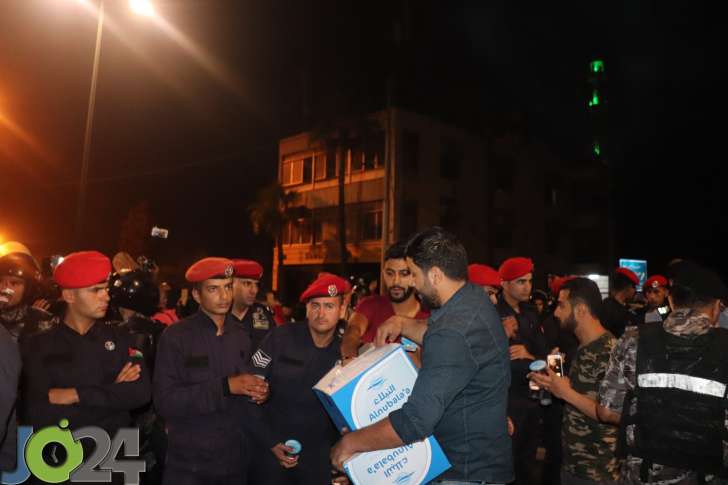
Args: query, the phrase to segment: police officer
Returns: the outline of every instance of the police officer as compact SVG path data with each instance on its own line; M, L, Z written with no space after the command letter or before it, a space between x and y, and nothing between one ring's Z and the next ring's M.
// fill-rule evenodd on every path
M199 305L199 311L167 328L160 339L154 377L154 398L155 406L166 422L168 434L168 450L165 466L164 483L170 485L245 484L249 454L245 447L247 440L244 427L250 420L248 396L260 404L268 397L268 384L254 375L243 373L251 356L250 340L243 326L229 314L233 292L233 261L223 258L205 258L192 265L187 271L185 277L193 285L192 296Z
M468 265L468 280L475 285L481 286L488 296L491 301L495 306L498 302L498 298L502 289L502 279L498 271L487 265L474 263Z
M263 273L263 267L255 261L242 259L233 259L234 269L233 302L230 314L241 323L250 337L253 350L257 349L263 339L275 326L274 316L270 309L256 301L259 290L259 283Z
M716 273L692 262L681 262L672 267L671 290L668 298L673 311L664 322L650 323L628 329L613 351L609 366L600 386L598 413L600 420L620 425L620 447L626 456L623 463L621 479L623 483L722 483L727 474L726 451L725 390L728 385L728 363L724 356L728 343L728 331L717 327L721 298L725 298L728 291Z
M618 268L612 273L611 282L610 295L604 300L602 320L603 325L618 339L624 332L626 327L637 325L640 319L629 309L629 305L636 293L636 287L640 281L639 277L633 272L626 268Z
M41 273L35 261L31 255L19 252L14 252L0 257L0 322L8 331L16 342L21 341L32 335L48 328L55 323L52 315L44 310L31 306L40 287Z
M127 329L135 341L135 347L142 351L148 368L153 372L157 343L160 335L166 326L151 319L150 316L155 313L157 303L159 299L159 290L149 273L140 269L114 273L111 278L109 287L112 307L118 312L121 319L119 325Z
M18 347L7 330L0 326L0 472L14 470L16 466L17 442L17 425L15 408L21 367L21 362Z
M503 291L496 307L509 337L509 347L511 363L511 385L509 391L508 413L513 421L515 428L513 439L514 468L517 485L531 483L529 475L534 465L541 432L540 420L542 411L538 401L529 398L528 378L529 364L534 360L544 358L547 352L545 337L537 313L529 303L532 287L534 265L530 258L516 257L505 260L498 269L502 280Z
M255 445L253 482L261 484L281 484L302 485L331 483L331 469L328 452L340 435L311 389L335 364L339 357L340 336L338 326L339 319L343 313L343 295L351 290L349 282L335 275L324 275L312 283L301 295L300 301L306 304L306 321L289 323L273 330L252 358L252 366L266 377L272 388L270 400L259 408L263 415L264 432ZM285 453L294 451L284 444L289 438L301 442L302 450L298 456L290 457Z
M118 325L128 331L134 342L134 347L142 352L148 369L153 373L157 343L162 332L166 326L149 318L155 312L159 297L159 291L150 273L141 269L120 271L113 274L110 281L110 291L111 305L121 318ZM132 412L134 424L140 431L140 453L147 465L144 480L145 484L161 483L161 470L165 456L166 440L163 421L156 415L151 402L143 407Z
M647 279L643 288L643 292L647 299L647 304L644 310L641 314L644 323L663 322L670 312L670 308L667 301L667 297L669 293L667 277L659 275L654 275Z
M62 289L61 298L68 304L62 322L25 340L21 347L24 368L21 424L33 425L36 429L58 424L61 419L68 418L71 429L87 426L99 426L113 436L118 429L131 425L130 411L149 402L151 395L150 377L140 351L136 349L128 332L116 325L103 320L109 303L108 281L111 270L111 261L96 250L69 254L54 270L54 280Z

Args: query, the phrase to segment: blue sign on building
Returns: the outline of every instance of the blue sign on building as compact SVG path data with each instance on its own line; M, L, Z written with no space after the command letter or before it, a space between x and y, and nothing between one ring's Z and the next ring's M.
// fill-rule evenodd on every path
M619 267L627 268L635 273L639 277L640 281L639 285L637 287L637 291L641 291L642 288L647 278L647 260L625 259L619 259Z

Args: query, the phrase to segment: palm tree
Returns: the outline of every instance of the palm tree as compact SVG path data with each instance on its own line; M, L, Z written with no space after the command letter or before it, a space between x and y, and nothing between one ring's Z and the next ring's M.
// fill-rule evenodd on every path
M276 243L278 262L277 285L279 294L283 297L285 280L283 276L284 261L283 244L283 232L286 225L290 220L294 219L297 213L295 206L299 198L299 194L294 191L286 191L277 181L260 189L257 194L256 201L248 207L249 217L255 234L267 233Z
M312 131L310 139L311 144L320 143L327 153L332 152L336 153L338 176L338 220L339 250L341 257L341 264L340 275L344 276L348 274L348 261L349 253L347 249L346 223L345 184L346 154L347 150L365 145L382 131L380 123L366 116L340 119L332 119L322 123Z

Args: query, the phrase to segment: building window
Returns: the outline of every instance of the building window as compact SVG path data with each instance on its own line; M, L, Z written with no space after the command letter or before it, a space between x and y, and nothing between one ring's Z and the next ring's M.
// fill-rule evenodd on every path
M383 132L378 132L366 141L366 147L364 153L364 170L370 170L384 166L384 149L385 141Z
M313 157L308 157L303 160L303 183L312 183L313 161Z
M383 215L382 210L376 210L372 211L364 212L362 219L363 226L362 229L362 240L380 240L382 237Z
M327 178L327 163L326 154L322 153L319 153L314 156L314 180L318 181L323 180Z
M303 160L299 159L300 160L286 160L282 162L281 177L281 183L283 186L299 184L303 183L304 177L304 165Z
M328 179L335 178L338 174L337 156L336 151L332 150L328 150L326 154L326 175Z
M459 179L461 172L461 165L463 164L464 156L463 150L452 140L442 140L440 159L440 174L442 178L453 180Z
M350 166L351 172L361 172L364 168L364 152L360 149L356 148L351 150L351 162Z
M287 221L284 226L283 235L283 245L302 244L311 244L313 234L311 220L302 218L300 219Z
M404 131L402 137L402 156L404 171L408 174L413 175L418 172L419 164L420 138L417 132Z

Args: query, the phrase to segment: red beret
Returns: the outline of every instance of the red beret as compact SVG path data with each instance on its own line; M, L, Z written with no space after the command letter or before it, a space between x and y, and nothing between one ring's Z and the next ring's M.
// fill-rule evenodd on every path
M198 261L189 267L185 275L186 281L194 283L201 282L216 277L227 278L231 278L234 273L233 261L226 258L212 257L208 257Z
M350 283L346 280L330 273L322 273L314 282L310 284L308 288L301 294L300 301L305 302L311 298L324 297L331 297L347 293L352 290Z
M666 287L668 286L668 282L667 278L661 275L654 275L647 279L644 285L644 289L646 290L651 288Z
M635 285L639 285L640 281L639 277L632 271L627 268L619 267L621 268L617 268L616 272L625 276Z
M481 264L470 264L468 267L468 278L470 282L476 285L482 286L501 287L501 279L500 274L496 270L489 266Z
M53 276L54 281L63 289L76 289L89 287L107 281L112 270L111 260L101 253L96 251L82 251L72 253L66 256L60 264L55 268Z
M256 280L260 280L263 274L263 267L257 262L252 260L238 259L233 259L234 271L234 276L240 278L244 278Z
M550 288L551 292L554 297L558 297L559 292L563 286L565 284L569 281L575 278L575 276L564 276L562 277L557 277L552 280Z
M519 278L529 273L533 272L534 265L531 259L522 257L515 257L506 260L502 263L498 271L503 281L511 281Z

